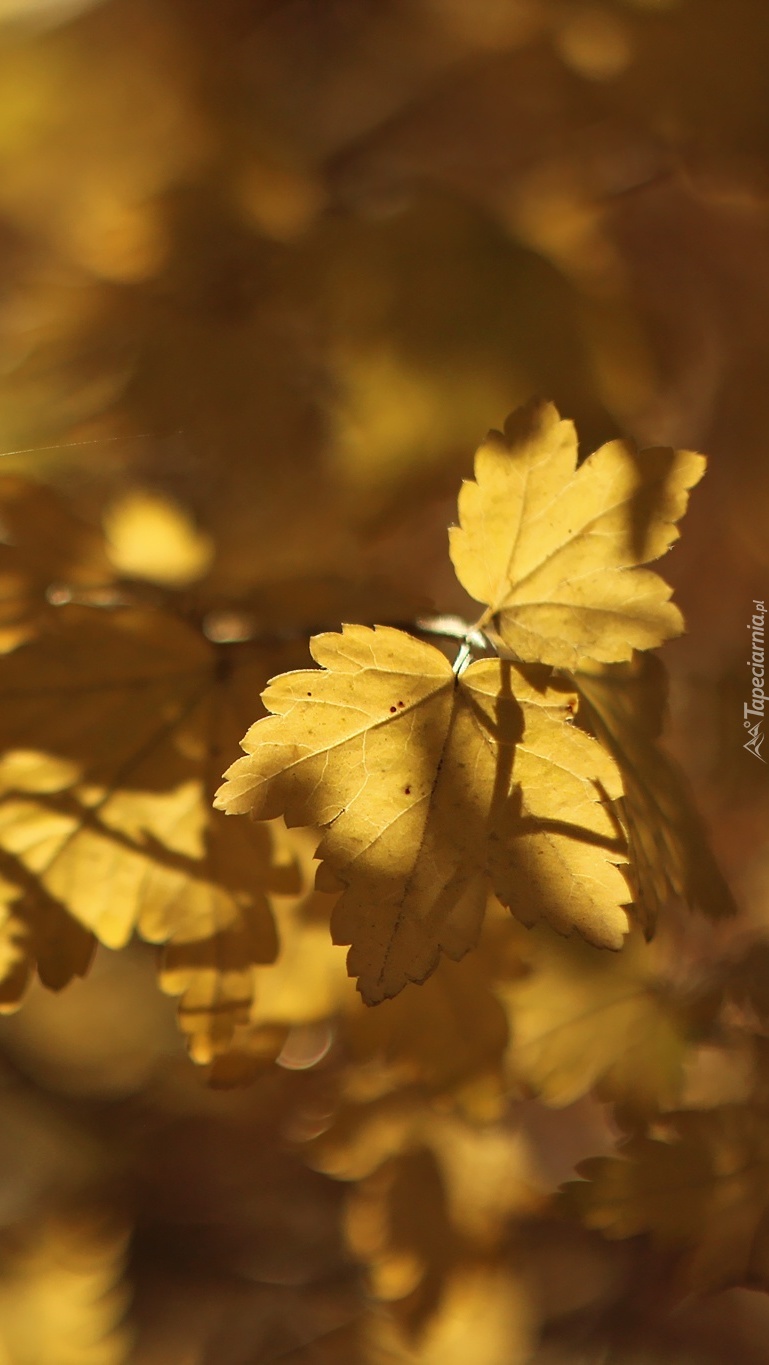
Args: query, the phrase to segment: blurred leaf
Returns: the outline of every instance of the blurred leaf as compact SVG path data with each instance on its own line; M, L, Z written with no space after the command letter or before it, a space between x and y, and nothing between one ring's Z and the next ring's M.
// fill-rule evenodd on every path
M637 933L629 937L621 954L607 954L575 939L565 940L540 927L521 948L529 960L529 975L498 989L508 1005L512 1038L510 1057L513 1076L556 1107L568 1105L595 1086L600 1097L615 1102L623 1114L646 1121L658 1111L671 1108L680 1100L691 1027L683 1002L678 1001L661 965L659 949L646 945Z
M252 834L209 810L210 796L264 680L265 656L253 645L214 647L175 617L133 610L108 615L77 607L63 607L46 633L6 659L1 682L4 757L0 760L0 846L39 889L38 904L50 906L59 925L62 910L109 947L123 946L137 928L147 940L166 944L160 980L169 992L181 995L180 1014L194 1056L203 1062L228 1045L235 1022L246 1018L253 991L255 963L273 960L277 947L267 888L291 885L293 873L272 865L270 833L264 828Z
M647 935L651 935L662 910L671 897L679 896L713 920L736 914L736 905L710 850L707 833L695 807L685 776L674 762L655 742L661 734L668 689L663 664L653 655L636 653L627 664L597 665L574 674L573 680L580 693L580 715L616 760L622 774L624 789L622 808L628 827L631 878L635 889L634 911Z
M6 1234L0 1247L0 1349L10 1365L112 1365L127 1365L132 1353L130 1335L122 1323L128 1304L128 1291L122 1280L127 1240L126 1230L110 1225L111 1219L83 1213L66 1218L52 1219L38 1227Z
M414 1148L384 1162L378 1170L358 1184L348 1201L346 1221L347 1240L354 1254L368 1266L372 1294L382 1301L398 1301L401 1314L412 1325L420 1323L436 1309L447 1272L457 1254L457 1242L449 1217L443 1180L434 1155L428 1148Z
M49 989L59 991L75 977L85 975L90 967L96 942L92 933L72 916L63 905L50 895L8 855L2 859L14 880L1 879L3 899L0 920L0 1012L13 1011L18 1007L35 972Z
M417 1338L399 1328L393 1318L382 1312L370 1315L364 1325L367 1365L463 1365L470 1359L477 1365L524 1365L529 1360L536 1328L536 1310L521 1279L502 1265L470 1261L458 1265L448 1280L440 1307Z
M118 499L105 510L104 521L109 561L119 573L151 580L169 587L184 587L204 576L210 566L213 555L213 546L210 538L196 528L178 503L154 493L135 488Z
M335 898L314 889L306 895L287 898L274 893L273 906L279 944L276 960L268 966L255 968L255 988L247 1022L237 1026L227 1055L214 1059L209 1076L215 1086L226 1087L242 1084L263 1072L264 1068L276 1060L290 1069L305 1070L322 1060L334 1040L341 1014L359 1001L352 988L341 949L330 941L329 916ZM316 865L313 856L315 838L292 832L292 847L298 859L302 884L311 885Z
M684 1287L705 1293L734 1283L766 1288L769 1283L769 1232L766 1167L769 1162L769 1129L766 1112L756 1106L727 1105L715 1109L667 1116L661 1137L635 1136L621 1147L619 1157L589 1159L577 1168L584 1180L566 1185L563 1195L565 1206L576 1213L588 1227L598 1229L611 1238L623 1238L649 1231L660 1246L678 1251L682 1263L681 1278Z
M328 1129L307 1146L310 1163L338 1179L356 1182L348 1200L346 1226L351 1249L369 1266L373 1294L382 1300L399 1301L401 1321L420 1327L436 1311L454 1265L469 1248L488 1255L502 1244L511 1220L539 1209L543 1199L536 1186L526 1140L501 1124L475 1124L436 1109L413 1091L405 1091L365 1104L343 1106Z
M500 950L498 924L490 923L489 913L478 950L457 963L442 957L434 974L417 990L405 990L393 1000L383 1001L376 1010L350 1009L343 1022L340 1034L350 1060L345 1083L347 1093L357 1098L417 1083L429 1092L452 1096L463 1109L487 1118L498 1115L503 1103L502 1063L507 1040L507 1020L490 982Z
M33 636L52 609L48 590L65 594L71 590L108 588L115 574L106 556L99 532L81 519L46 487L17 477L0 477L0 650L9 650Z

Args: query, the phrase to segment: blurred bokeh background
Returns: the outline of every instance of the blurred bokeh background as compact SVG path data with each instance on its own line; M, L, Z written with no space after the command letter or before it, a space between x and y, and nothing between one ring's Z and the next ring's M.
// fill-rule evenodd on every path
M255 628L290 633L351 619L409 620L412 598L443 611L465 610L445 553L458 485L484 432L536 393L575 419L586 450L613 435L704 450L711 462L664 573L674 585L690 631L663 652L672 678L668 743L687 771L746 924L768 925L769 779L742 747L746 622L769 588L769 10L763 0L113 0L1 0L0 30L0 473L46 482L92 528L105 527L117 569L167 587L201 577L208 639L238 640ZM99 949L89 977L56 996L37 984L0 1030L0 1365L337 1365L405 1365L769 1362L769 1310L764 1293L740 1287L669 1313L665 1259L641 1243L608 1245L551 1217L547 1195L582 1157L609 1149L615 1133L603 1107L578 1083L550 1109L509 1082L491 1099L488 1078L504 1048L506 1024L490 997L479 1019L472 984L457 976L455 1035L414 1003L387 1024L352 1024L342 950L316 949L311 906L278 985L263 989L260 1019L283 1030L272 1055L243 1089L209 1089L185 1053L170 1001L156 989L152 948ZM341 1092L351 1111L323 1146ZM295 942L287 899L283 943Z

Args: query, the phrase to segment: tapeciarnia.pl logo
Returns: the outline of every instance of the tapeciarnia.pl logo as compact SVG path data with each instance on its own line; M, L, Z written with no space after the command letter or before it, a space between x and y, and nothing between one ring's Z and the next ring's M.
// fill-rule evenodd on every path
M754 611L747 628L751 633L751 657L748 661L748 665L751 669L751 701L744 703L744 727L750 734L743 747L761 761L766 762L760 751L764 739L763 726L767 696L764 691L764 622L766 612L764 602L753 599Z

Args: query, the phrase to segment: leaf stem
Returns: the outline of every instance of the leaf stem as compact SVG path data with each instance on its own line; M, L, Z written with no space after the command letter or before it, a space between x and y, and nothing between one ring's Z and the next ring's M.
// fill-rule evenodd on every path
M464 639L461 644L452 667L455 677L459 677L471 659L472 653L472 645L469 639Z

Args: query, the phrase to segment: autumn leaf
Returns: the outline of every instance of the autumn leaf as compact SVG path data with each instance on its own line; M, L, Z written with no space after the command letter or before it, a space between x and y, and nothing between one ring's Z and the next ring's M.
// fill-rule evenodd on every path
M262 698L271 715L252 727L242 744L247 753L228 770L216 803L229 813L251 812L258 820L284 814L288 825L315 825L325 830L318 852L324 889L344 888L331 916L334 941L351 944L347 967L368 1004L396 995L408 981L421 982L435 969L441 951L458 961L477 942L489 887L527 925L545 918L565 934L575 929L597 944L619 949L626 929L626 884L616 865L624 860L621 841L603 798L619 794L619 773L602 748L568 723L574 696L548 685L546 674L496 660L476 661L458 679L440 651L395 629L349 626L341 633L316 636L310 649L323 671L299 671L274 678Z
M576 1168L584 1180L564 1186L563 1203L587 1225L612 1238L624 1238L648 1231L662 1247L677 1249L681 1256L683 1285L701 1293L736 1284L766 1288L769 1283L769 1129L767 1113L757 1105L725 1105L715 1109L667 1115L661 1137L634 1135L620 1149L618 1157L588 1159Z
M0 1358L16 1365L35 1365L44 1360L50 1365L69 1365L76 1360L95 1365L126 1365L132 1353L131 1332L124 1320L129 1298L128 1286L122 1281L129 1235L127 1229L116 1226L110 1218L81 1209L77 1216L50 1218L35 1228L17 1228L0 1243Z
M346 1094L361 1097L416 1084L456 1105L463 1112L485 1117L498 1117L505 1105L504 1055L509 1033L505 1012L491 985L494 942L485 933L478 950L455 962L443 956L433 974L418 991L403 991L396 998L383 1001L376 1010L351 1009L342 1020L340 1032L349 1060L344 1080Z
M515 923L496 901L488 909L479 947L457 963L443 955L433 975L417 990L401 992L397 997L383 1001L376 1010L366 1008L346 972L343 952L330 941L329 921L335 898L316 890L303 897L272 896L280 947L275 963L256 969L256 987L247 1025L237 1027L229 1053L213 1062L209 1078L217 1086L231 1086L260 1074L271 1060L299 1071L321 1062L333 1046L344 1096L352 1102L368 1101L413 1084L476 1119L498 1118L506 1106L507 1084L503 1065L509 1030L505 1009L495 993L492 979L523 971L520 955L504 939ZM304 882L312 883L313 863L303 855L315 841L295 830L291 837L301 858Z
M308 1163L327 1174L350 1183L345 1228L352 1252L368 1266L373 1293L382 1300L400 1300L403 1319L415 1326L436 1310L452 1267L463 1253L490 1255L502 1246L513 1220L539 1210L544 1202L526 1137L503 1123L477 1124L437 1108L414 1086L363 1104L343 1104L325 1131L305 1146Z
M529 958L529 975L495 989L508 1006L512 1036L510 1062L513 1076L551 1105L566 1106L596 1086L601 1098L615 1102L628 1116L643 1119L664 1108L672 1108L680 1099L689 1040L688 1018L661 969L658 945L646 945L638 932L629 937L621 954L605 954L574 938L566 940L541 927L534 931L522 950Z
M676 895L714 920L736 914L735 902L711 852L706 831L695 806L684 774L656 742L661 734L668 687L663 664L652 654L636 654L628 663L587 667L572 676L580 695L580 717L614 757L622 773L624 789L622 808L628 827L629 873L634 889L634 914L649 937L653 932L662 909Z
M458 1263L447 1278L440 1306L416 1339L412 1333L399 1326L394 1316L383 1311L369 1313L362 1323L362 1335L367 1347L365 1359L369 1365L463 1365L470 1359L477 1365L528 1365L536 1337L537 1313L526 1281L503 1262L467 1259Z
M255 968L253 997L246 1022L237 1025L227 1052L213 1060L208 1077L212 1085L225 1089L251 1081L275 1061L291 1070L305 1070L323 1058L336 1038L344 1013L352 1006L357 1016L363 1008L346 971L343 951L331 942L329 919L335 897L312 888L305 894L284 896L274 892L271 900L280 945L274 962ZM299 864L301 883L311 888L316 867L313 855L315 840L305 831L292 831L290 844Z
M533 403L515 412L506 422L504 434L492 431L476 454L475 481L464 482L459 499L459 525L450 531L451 558L461 585L486 607L482 622L489 622L504 647L519 658L575 670L586 659L610 662L628 658L633 648L646 650L683 631L679 609L670 602L671 589L657 574L640 566L662 555L679 535L675 525L686 509L689 489L705 471L704 457L690 452L656 448L637 453L625 442L615 441L601 447L577 468L577 439L573 423L561 420L552 404Z
M114 571L108 561L99 532L82 520L48 488L16 476L0 477L0 653L12 649L33 636L52 609L49 593L66 594L75 590L93 590L106 587L114 578Z
M135 576L172 588L184 588L202 578L210 568L214 553L211 537L196 527L184 508L173 500L148 489L135 488L115 500L106 508L103 518L109 561L120 575Z
M0 859L14 873L14 879L0 878L0 1013L11 1012L18 1007L36 970L41 982L52 990L60 990L74 978L85 976L90 966L96 945L95 936L71 915L62 904L48 894L40 884L11 858L6 855Z
M25 920L31 945L36 921L47 912L46 937L56 940L63 977L81 968L71 953L82 953L77 936L69 948L64 926L73 924L109 947L122 947L136 929L149 941L166 945L160 980L170 993L181 994L180 1013L194 1056L203 1062L226 1047L236 1021L246 1018L253 993L255 963L273 960L277 946L267 894L269 887L296 884L290 869L274 866L268 830L251 836L209 809L223 755L231 751L266 674L260 650L247 646L216 649L189 626L169 615L132 610L108 614L71 606L60 610L48 631L4 660L0 689L2 700L0 779L0 850L27 897L14 908Z

